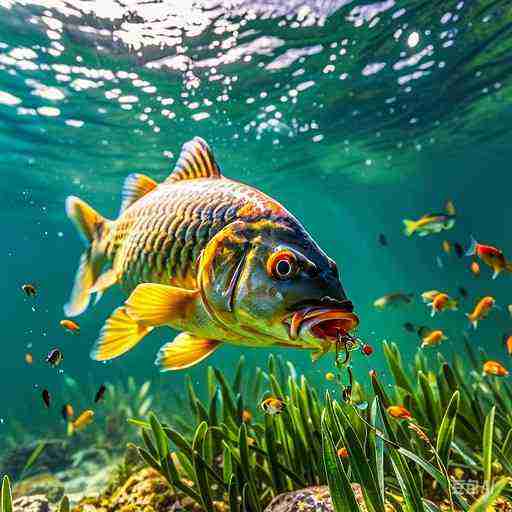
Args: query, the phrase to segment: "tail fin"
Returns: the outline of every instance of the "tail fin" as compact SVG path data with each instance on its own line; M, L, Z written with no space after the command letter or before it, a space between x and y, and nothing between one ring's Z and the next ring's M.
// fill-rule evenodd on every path
M412 220L405 219L404 218L403 223L405 227L404 232L407 236L410 236L415 232L416 228L416 222Z
M475 238L471 234L470 241L470 245L465 254L467 256L472 256L476 254L476 251L478 243L477 242Z
M98 254L94 254L93 247L93 242L99 239L103 230L106 220L85 202L78 198L70 195L66 200L66 213L75 226L86 245L86 249L82 254L79 263L69 301L65 304L64 309L66 316L71 317L77 316L87 309L90 300L90 290L100 274L104 261Z

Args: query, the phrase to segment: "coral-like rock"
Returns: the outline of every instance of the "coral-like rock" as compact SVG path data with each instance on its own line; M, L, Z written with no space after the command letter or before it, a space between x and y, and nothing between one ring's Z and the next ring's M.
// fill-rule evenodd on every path
M64 493L64 487L61 481L53 475L49 473L42 473L23 480L15 485L13 494L15 498L20 497L25 497L29 496L42 495L46 497L50 503L56 503L61 499Z
M14 512L49 512L50 510L48 501L45 496L41 495L35 495L33 496L23 496L18 498L13 501L13 508Z
M333 506L328 486L316 486L277 495L266 508L264 512L333 512ZM363 500L361 485L353 483L352 486L360 512L366 512L367 510ZM393 508L389 505L386 505L386 511L392 512Z

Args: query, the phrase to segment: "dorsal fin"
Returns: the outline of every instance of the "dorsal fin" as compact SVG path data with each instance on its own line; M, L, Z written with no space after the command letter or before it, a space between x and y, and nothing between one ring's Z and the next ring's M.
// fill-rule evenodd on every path
M212 151L206 142L201 137L196 137L184 145L175 168L166 181L176 181L201 178L220 178L221 174L220 170L216 162Z
M119 214L123 213L124 211L139 199L154 189L157 185L157 183L146 175L138 173L131 173L124 181L122 192L122 200Z

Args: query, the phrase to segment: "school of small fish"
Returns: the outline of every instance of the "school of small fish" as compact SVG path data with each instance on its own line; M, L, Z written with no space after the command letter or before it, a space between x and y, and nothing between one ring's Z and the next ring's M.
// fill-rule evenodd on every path
M454 252L458 258L469 257L473 258L468 268L474 277L479 277L482 273L478 259L492 270L492 280L496 279L500 274L512 272L512 261L507 258L502 250L495 246L481 243L472 236L466 251L459 242L444 239L441 244L441 249L447 256ZM409 237L416 234L422 237L439 233L453 228L457 219L453 201L446 201L444 212L424 215L417 220L403 220L405 234ZM468 290L462 286L457 286L458 297L451 296L448 291L432 289L419 294L421 301L429 308L431 318L445 311L458 311L461 307L461 302L469 297ZM477 329L480 322L487 318L494 309L501 309L496 303L496 298L490 294L473 299L472 308L464 312L467 322L463 335L468 338L468 329ZM425 348L439 345L449 338L441 327L435 328L406 321L402 324L406 331L417 335L420 340L420 347ZM397 291L378 298L372 303L377 310L413 304L414 294ZM489 360L483 363L482 374L486 376L505 377L509 375L507 368L499 361ZM408 411L401 406L393 406L388 409L388 413L395 418L408 419ZM512 331L503 335L502 339L506 354L512 357ZM437 256L439 269L444 266L440 256ZM381 233L378 239L381 246L385 235ZM512 303L506 307L512 317Z

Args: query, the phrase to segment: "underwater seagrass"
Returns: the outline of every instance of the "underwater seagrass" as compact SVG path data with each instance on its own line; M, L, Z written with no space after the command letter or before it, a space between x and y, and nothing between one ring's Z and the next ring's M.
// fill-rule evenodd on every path
M209 367L207 381L208 399L203 402L189 380L187 388L191 412L196 424L195 431L185 433L173 425L160 422L152 412L148 421L132 420L133 424L140 427L144 444L137 449L145 462L165 476L176 496L189 496L204 510L256 511L293 510L286 508L265 508L274 496L313 486L329 485L330 497L317 505L319 510L388 512L392 511L417 512L484 512L512 510L512 388L509 383L481 375L480 370L486 354L477 355L467 346L468 357L473 369L465 368L459 355L450 363L439 354L436 363L429 363L423 352L418 352L413 364L405 367L396 344L384 342L384 351L392 378L391 386L384 386L376 372L372 370L370 391L355 381L353 399L370 403L366 410L358 410L354 403L338 399L340 388L330 386L323 401L306 376L298 376L292 363L270 356L268 371L257 368L255 374L245 375L242 357L230 385L220 370ZM246 415L244 411L258 412L254 401L270 394L282 397L287 406L280 415ZM392 404L403 404L410 412L408 419L396 419L386 411ZM315 510L309 496L296 510Z
M68 196L65 209L88 245L81 258L70 300L65 307L67 316L76 316L87 308L92 293L99 294L118 282L130 296L122 307L117 308L105 324L92 352L93 359L104 361L117 357L129 350L155 327L166 325L184 332L161 348L157 360L161 370L175 370L189 367L208 357L225 342L251 347L272 346L292 347L312 350L314 359L335 348L353 348L355 340L348 333L360 323L341 285L336 263L325 254L295 217L276 201L256 189L223 177L211 150L204 140L197 137L184 146L174 171L161 185L141 174L131 174L125 181L122 203L118 220L106 220L80 199ZM101 272L109 262L112 268Z

